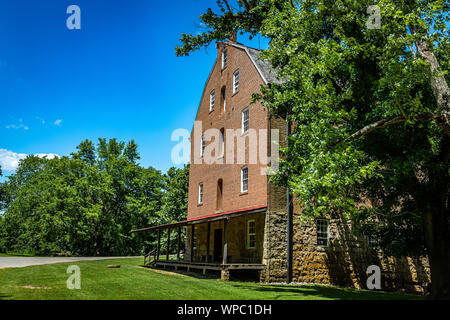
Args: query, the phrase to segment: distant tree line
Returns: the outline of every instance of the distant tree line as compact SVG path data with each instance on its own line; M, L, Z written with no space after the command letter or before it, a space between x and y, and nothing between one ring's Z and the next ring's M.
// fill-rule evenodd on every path
M0 185L0 252L8 251L44 255L60 254L75 255L132 255L145 253L156 241L155 234L145 233L131 234L131 230L143 227L182 220L186 219L189 166L180 169L172 168L165 174L151 167L145 168L138 164L139 156L137 144L132 140L128 143L120 142L115 139L99 139L97 146L89 140L83 141L71 155L53 159L44 159L34 156L30 156L21 161L16 172Z

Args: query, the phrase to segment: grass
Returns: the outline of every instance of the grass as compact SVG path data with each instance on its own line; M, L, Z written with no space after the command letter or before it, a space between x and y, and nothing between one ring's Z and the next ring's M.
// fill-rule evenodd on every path
M42 299L46 300L69 299L154 299L171 300L198 299L205 300L240 299L244 300L255 299L262 300L266 299L320 300L324 299L341 300L367 299L371 300L392 299L420 299L420 297L411 295L340 288L331 286L297 285L281 285L246 282L222 281L215 278L199 279L201 278L169 273L164 273L139 267L142 262L141 258L121 259L97 261L84 261L68 263L61 263L20 268L10 268L0 269L0 299ZM70 275L66 273L67 267L73 264L79 265L81 272L81 290L68 290L65 283ZM121 268L106 268L110 264L120 264Z

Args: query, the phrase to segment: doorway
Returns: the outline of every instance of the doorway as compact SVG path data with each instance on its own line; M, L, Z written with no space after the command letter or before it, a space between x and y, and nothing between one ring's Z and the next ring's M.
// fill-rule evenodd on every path
M219 179L217 183L217 190L216 207L216 212L218 212L222 211L222 193L223 183L222 179Z
M214 262L220 262L222 257L223 244L222 235L222 229L215 229L214 232L214 249L213 256Z

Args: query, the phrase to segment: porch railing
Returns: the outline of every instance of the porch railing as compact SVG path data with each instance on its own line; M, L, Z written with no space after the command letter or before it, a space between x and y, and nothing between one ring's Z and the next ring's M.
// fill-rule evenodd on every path
M150 251L145 255L144 256L144 266L151 266L155 264L156 262L161 260L165 261L167 260L165 256L159 256L159 259L157 256L157 249L154 249ZM177 255L175 254L169 254L169 260L175 260L183 261L184 259L184 255L182 251L180 253L180 259L177 259Z

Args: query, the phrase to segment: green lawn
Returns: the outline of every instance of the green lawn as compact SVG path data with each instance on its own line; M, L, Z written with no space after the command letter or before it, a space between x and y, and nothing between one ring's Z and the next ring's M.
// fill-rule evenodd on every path
M362 290L347 289L328 286L295 286L273 285L245 282L228 282L217 279L202 279L185 275L159 273L152 270L139 267L142 262L140 258L65 263L19 268L12 268L0 269L0 299L178 299L296 299L300 300L309 299L315 300L326 299L416 299L421 297L408 295ZM81 290L70 290L66 288L66 281L70 275L66 273L67 267L72 264L79 265L81 272ZM121 268L107 268L107 264L120 264Z

